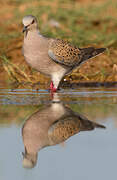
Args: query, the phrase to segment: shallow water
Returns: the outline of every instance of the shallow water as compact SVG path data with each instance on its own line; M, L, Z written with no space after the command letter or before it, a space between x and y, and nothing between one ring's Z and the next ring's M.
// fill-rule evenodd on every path
M117 133L117 89L108 88L108 89L89 88L73 89L60 90L54 97L47 91L45 90L17 89L10 89L1 86L0 91L0 140L1 144L0 149L0 180L15 179L22 180L26 179L30 180L45 179L68 179L66 180L77 179L83 180L85 179L94 180L104 179L108 180L113 179L117 179L117 175L116 171L117 161L116 155L117 149L117 139L116 141ZM41 120L43 121L43 114L40 114L44 108L46 111L44 117L46 117L44 121L45 123L48 119L49 115L52 115L51 111L48 109L48 105L52 106L54 104L55 108L54 109L54 116L50 119L58 120L57 116L59 115L64 108L69 108L72 113L76 112L86 118L93 122L106 126L106 129L97 128L91 131L85 130L76 134L65 141L64 145L48 146L42 149L38 153L38 158L37 163L34 168L30 169L24 168L22 164L23 159L22 152L25 152L22 130L24 124L27 124L27 119L33 116L35 112L38 112ZM31 142L37 146L41 139L37 138L38 139ZM33 128L30 136L35 138ZM28 139L30 146L32 146L30 139ZM34 124L34 120L32 120L33 126L35 128ZM58 107L58 103L60 108L57 112ZM71 119L74 119L73 114ZM43 124L39 124L40 127Z

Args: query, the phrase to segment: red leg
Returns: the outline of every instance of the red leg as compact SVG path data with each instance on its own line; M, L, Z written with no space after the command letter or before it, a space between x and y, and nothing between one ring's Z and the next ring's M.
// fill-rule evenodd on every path
M50 87L51 92L56 92L57 90L57 88L55 88L53 82L51 80Z

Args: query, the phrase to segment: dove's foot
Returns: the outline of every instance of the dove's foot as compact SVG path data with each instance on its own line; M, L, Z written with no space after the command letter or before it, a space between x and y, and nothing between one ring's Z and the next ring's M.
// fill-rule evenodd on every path
M56 92L57 90L57 88L55 88L53 82L51 80L50 87L50 91L52 92Z

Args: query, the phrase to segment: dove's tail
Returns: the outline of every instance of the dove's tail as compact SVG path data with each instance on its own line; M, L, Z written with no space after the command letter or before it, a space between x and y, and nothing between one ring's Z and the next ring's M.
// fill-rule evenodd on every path
M96 128L101 128L105 129L106 127L105 126L91 121L87 120L83 120L82 119L81 124L80 130L83 131L88 131L92 130Z
M89 59L99 55L99 54L103 53L106 49L107 48L96 48L98 49L91 47L87 47L89 48L83 48L79 50L81 50L82 58L80 63L81 63Z
M93 123L95 129L96 128L101 128L105 129L106 127L103 125L97 123Z

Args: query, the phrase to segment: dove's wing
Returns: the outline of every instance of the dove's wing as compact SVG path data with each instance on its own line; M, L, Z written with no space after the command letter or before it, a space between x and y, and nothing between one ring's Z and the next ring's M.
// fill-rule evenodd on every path
M52 124L48 131L48 136L51 143L52 144L58 144L66 140L70 137L79 132L80 130L80 119L79 122L77 117L75 117L69 116L71 117L67 117L63 119L59 120Z
M89 120L85 117L79 114L79 115L74 114L74 115L69 116L61 118L62 119L58 120L51 125L48 131L48 137L51 145L59 144L59 143L63 142L69 138L70 137L80 132L81 131L87 131L94 130L96 128L105 128L105 126L91 121Z
M106 49L104 48L102 48L96 49L92 47L84 48L78 48L72 45L66 41L58 39L53 39L55 40L50 41L48 53L49 57L57 63L59 63L66 66L72 67L80 65L80 64L89 59L96 56L101 53Z

